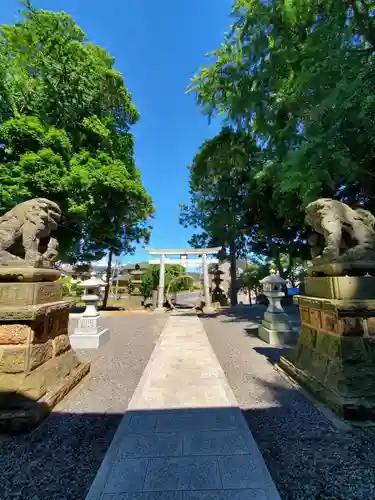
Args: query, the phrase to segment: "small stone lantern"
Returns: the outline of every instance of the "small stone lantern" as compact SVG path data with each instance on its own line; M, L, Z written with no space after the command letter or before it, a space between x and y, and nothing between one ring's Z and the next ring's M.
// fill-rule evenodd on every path
M99 323L100 314L96 307L96 306L100 299L99 295L101 287L106 285L100 278L96 277L95 272L92 272L90 278L78 284L85 292L81 299L86 303L86 308L82 315L78 320L78 324L72 335L70 335L70 340L71 344L74 349L94 349L98 348L106 342L109 338L109 330L101 327Z
M131 291L131 295L141 295L140 291L140 287L142 282L143 277L147 271L146 269L140 269L140 268L139 264L136 264L134 270L129 272L129 273L131 277L131 283L134 288L132 292Z
M224 280L220 277L225 273L220 269L218 264L216 264L209 274L213 275L212 276L212 281L215 285L215 288L213 288L211 293L212 295L212 303L218 303L222 306L228 305L228 301L223 289L221 288L221 284Z
M263 293L269 299L269 304L264 316L262 323L258 329L258 336L266 342L272 345L293 345L297 340L297 333L291 327L289 321L288 316L284 311L281 305L281 301L285 294L283 288L287 282L278 275L270 275L259 282L263 285Z

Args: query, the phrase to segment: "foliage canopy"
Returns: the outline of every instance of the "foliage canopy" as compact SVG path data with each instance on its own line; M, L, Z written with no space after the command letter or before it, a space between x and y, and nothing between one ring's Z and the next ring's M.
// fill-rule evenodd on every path
M104 49L88 42L85 34L69 15L34 9L28 1L20 22L12 26L2 25L0 31L0 210L4 212L25 199L38 196L49 198L61 206L64 216L59 235L62 257L71 261L100 259L108 249L116 254L132 251L134 242L149 236L148 220L153 211L152 201L142 184L134 158L134 138L129 128L139 119L139 114L124 83L122 76L114 67L114 60Z
M192 80L187 91L195 93L197 102L208 116L222 115L235 134L247 134L249 143L258 145L256 168L247 169L245 160L243 166L251 179L247 180L237 204L237 212L244 214L239 225L237 219L233 224L250 243L253 251L275 259L277 268L287 274L307 256L303 223L303 214L306 204L319 197L332 197L354 205L359 204L371 210L375 210L375 102L374 98L375 4L366 0L235 0L232 13L233 23L219 48L209 54L209 62ZM201 212L201 228L210 236L217 234L205 222L207 217L196 200L200 192L192 172L193 192L190 204ZM286 269L282 262L282 255L289 257ZM211 176L202 181L209 185L215 177ZM227 160L227 171L233 170L233 165ZM211 191L217 193L217 185L213 182Z

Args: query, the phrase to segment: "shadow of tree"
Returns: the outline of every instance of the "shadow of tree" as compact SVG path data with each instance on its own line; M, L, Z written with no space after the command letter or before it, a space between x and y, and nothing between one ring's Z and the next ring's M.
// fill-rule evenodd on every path
M320 416L315 408L293 388L285 386L281 383L270 383L257 376L257 383L262 385L263 395L250 407L243 409L243 415L260 449L283 500L373 500L375 493L375 453L373 445L375 435L372 429L355 429L349 433L338 432L331 424ZM0 436L0 478L2 500L19 499L46 500L51 498L58 500L84 499L122 418L123 414L73 414L53 412L39 427L27 434L15 436ZM193 432L197 430L193 420L189 423L192 414L198 415L198 420L204 423L205 430L220 431L229 408L187 408L179 410L143 411L147 418L158 413L172 416L171 424L165 423L162 432L176 432L175 416L183 421L187 432ZM145 432L143 427L133 432ZM211 421L213 412L216 416L215 421ZM296 398L301 400L295 405Z
M263 380L259 377L256 382L263 388L262 399L252 407L244 409L243 413L283 499L297 500L354 500L375 498L375 471L373 465L375 461L374 446L375 428L364 429L354 428L347 432L340 431L321 415L309 400L295 389Z
M348 427L346 432L334 426L303 393L291 385L272 367L287 350L279 347L270 346L254 335L256 327L248 327L249 321L256 320L257 312L252 315L235 315L236 320L228 324L228 316L223 314L204 319L205 330L245 416L247 422L255 438L282 498L288 500L369 500L375 498L375 450L373 445L375 437L375 428Z
M275 364L279 362L281 356L284 356L292 352L293 352L293 348L272 346L268 347L254 347L254 351L264 356L271 364Z
M201 315L202 318L220 318L220 321L231 322L255 321L260 323L264 316L266 310L266 306L260 305L239 305L239 306L227 308L223 308L214 312L203 312ZM292 326L299 328L300 324L298 305L284 306L284 310L289 316Z

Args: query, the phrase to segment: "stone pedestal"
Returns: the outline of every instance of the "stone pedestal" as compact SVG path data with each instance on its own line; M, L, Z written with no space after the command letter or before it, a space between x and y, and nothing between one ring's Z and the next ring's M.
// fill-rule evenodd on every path
M308 277L305 282L307 296L295 296L295 302L299 305L302 325L297 346L294 353L289 357L280 358L281 367L339 415L347 419L356 420L375 419L375 296L372 291L374 286L375 278L369 277L358 277L337 276L333 277Z
M109 339L109 330L100 326L100 314L96 308L96 304L100 298L95 295L85 295L81 297L87 304L86 309L80 318L79 317L78 325L74 332L70 337L71 346L75 349L97 349L106 343Z
M288 316L284 311L281 305L281 301L285 294L282 290L282 286L287 282L275 274L265 278L261 281L265 296L269 299L269 304L262 323L258 329L258 336L264 341L272 345L285 346L290 346L295 344L297 340L297 332L292 329L289 320Z
M258 329L258 336L264 341L272 345L286 346L290 346L295 344L297 340L297 332L292 329L289 320L288 315L284 312L278 312L274 313L266 311L262 323Z
M70 345L68 333L70 302L62 299L62 283L44 281L36 282L27 281L13 282L0 282L0 432L18 432L27 431L41 420L89 371L89 365L80 363ZM43 279L43 271L39 270L31 277ZM2 273L0 268L0 276L9 274L8 268Z

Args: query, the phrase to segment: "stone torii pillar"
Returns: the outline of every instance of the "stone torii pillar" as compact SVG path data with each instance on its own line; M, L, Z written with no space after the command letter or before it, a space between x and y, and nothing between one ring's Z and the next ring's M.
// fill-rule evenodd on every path
M208 269L207 254L203 254L202 257L203 277L204 298L205 302L205 307L210 309L211 305L211 297L209 289L209 280Z
M192 249L163 249L159 250L147 248L146 249L150 255L160 255L160 261L159 282L158 287L157 310L162 310L164 301L165 273L165 264L166 256L173 255L186 256L191 255L200 256L203 269L203 280L205 307L209 310L212 306L212 302L209 287L209 283L208 266L207 255L217 254L221 249L221 247L216 247L212 248Z
M158 296L157 309L161 309L163 308L164 300L164 296L165 274L165 254L161 254L160 257L159 281L158 290Z

